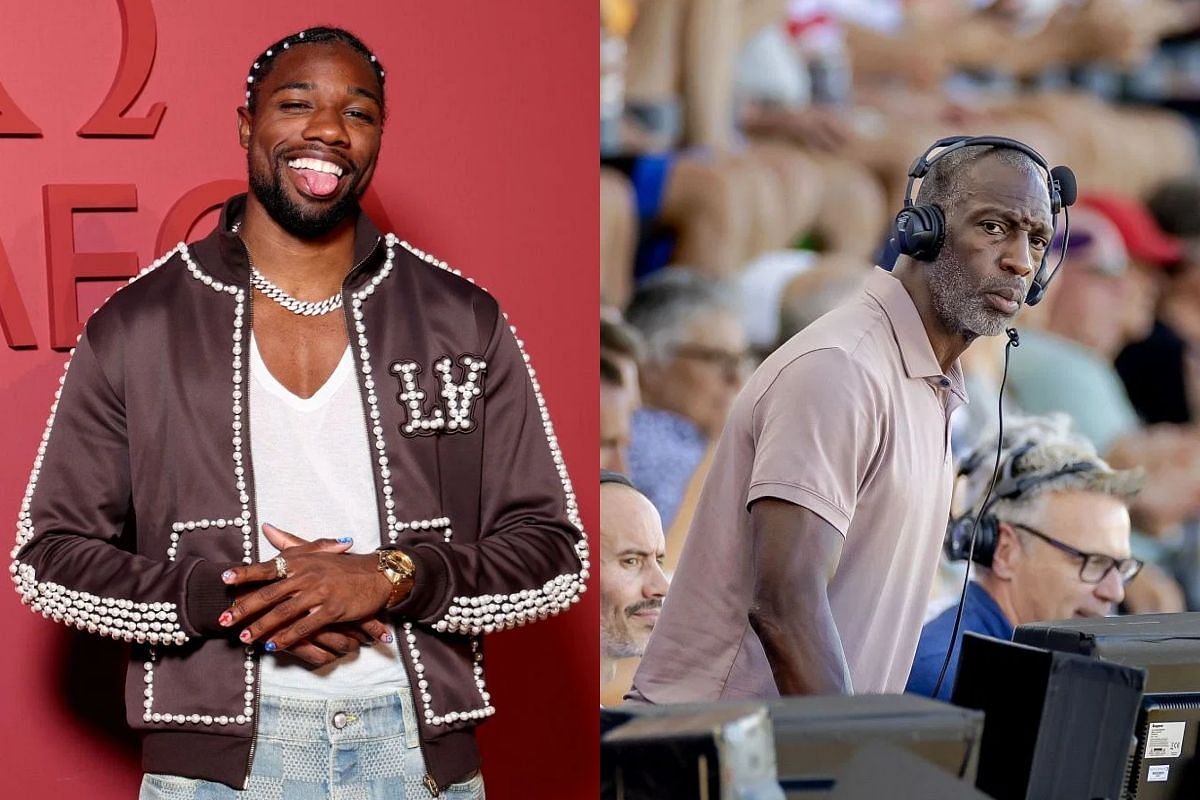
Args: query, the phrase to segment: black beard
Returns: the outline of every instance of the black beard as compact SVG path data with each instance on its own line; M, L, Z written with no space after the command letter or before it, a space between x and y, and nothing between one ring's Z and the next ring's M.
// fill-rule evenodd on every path
M351 190L331 204L311 213L294 203L286 194L283 183L286 179L282 172L283 166L269 172L257 172L247 158L251 190L272 219L290 234L303 239L319 238L329 233L348 217L357 214L359 207L358 199Z

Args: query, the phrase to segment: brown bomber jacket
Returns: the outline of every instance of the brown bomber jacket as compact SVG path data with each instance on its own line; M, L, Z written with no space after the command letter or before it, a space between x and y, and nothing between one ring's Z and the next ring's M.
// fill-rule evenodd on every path
M22 601L48 618L133 644L126 684L127 719L143 736L145 770L244 786L253 752L258 700L258 650L245 647L215 621L230 599L218 575L232 563L258 561L248 407L248 349L252 314L246 251L230 226L241 217L245 197L228 200L216 231L201 241L174 250L121 289L89 320L71 358L37 453L21 509L11 572ZM373 455L382 545L400 547L415 560L417 579L412 594L390 610L413 689L430 789L433 794L479 767L474 727L493 712L483 673L482 635L557 614L578 600L588 578L588 552L571 485L536 378L494 298L431 256L379 233L363 213L357 222L355 265L343 284L345 314Z

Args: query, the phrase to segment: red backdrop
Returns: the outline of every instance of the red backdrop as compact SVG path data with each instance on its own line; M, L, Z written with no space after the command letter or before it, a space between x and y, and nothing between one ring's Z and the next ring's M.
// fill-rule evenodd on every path
M597 521L595 450L597 242L597 5L579 0L453 0L331 4L305 0L165 2L146 0L0 0L0 161L3 171L0 207L0 383L5 447L0 458L0 518L12 524L65 355L84 317L118 285L111 280L153 260L166 244L207 234L216 218L204 208L245 180L244 155L236 141L235 118L250 61L276 38L315 23L343 26L363 37L387 69L389 119L371 201L397 233L469 274L499 297L524 340L538 372L593 540ZM136 743L122 723L119 645L75 633L30 614L11 591L0 593L5 656L0 662L6 797L134 798L140 776ZM597 608L594 588L571 614L489 639L489 679L498 712L481 730L489 798L592 798L597 789Z

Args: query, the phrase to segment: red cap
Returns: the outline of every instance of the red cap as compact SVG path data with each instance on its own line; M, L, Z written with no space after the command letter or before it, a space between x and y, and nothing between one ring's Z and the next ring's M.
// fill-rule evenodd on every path
M1131 258L1148 264L1164 266L1175 264L1183 259L1183 247L1178 239L1164 232L1153 218L1144 204L1137 199L1117 194L1096 193L1082 196L1080 200L1081 205L1094 209L1109 219L1117 229L1122 238Z

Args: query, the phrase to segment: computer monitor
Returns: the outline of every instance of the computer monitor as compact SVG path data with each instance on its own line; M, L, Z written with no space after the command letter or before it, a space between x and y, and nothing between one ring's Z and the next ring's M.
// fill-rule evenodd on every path
M1072 653L1058 652L967 632L963 638L959 667L951 698L955 705L985 712L976 787L997 800L1119 800L1124 785L1132 731L1140 709L1145 671Z
M1172 800L1176 798L1199 796L1197 746L1200 735L1200 613L1134 615L1036 623L1017 627L1013 641L1053 650L1079 654L1146 670L1145 693L1134 731L1136 741L1128 769L1125 797L1138 800Z
M984 714L926 698L909 695L857 695L845 696L778 698L759 705L769 713L773 740L772 767L788 800L822 799L834 790L852 758L866 745L876 744L899 748L968 788L974 783L984 725ZM616 768L621 757L629 764L639 758L640 769L665 771L674 764L652 747L682 748L687 741L675 732L693 724L695 716L719 709L738 708L736 703L671 705L628 705L602 711L602 724L607 728L601 744L602 785L616 786ZM653 718L675 718L677 728L664 725L627 729L635 721ZM890 797L909 798L904 787L896 787Z

